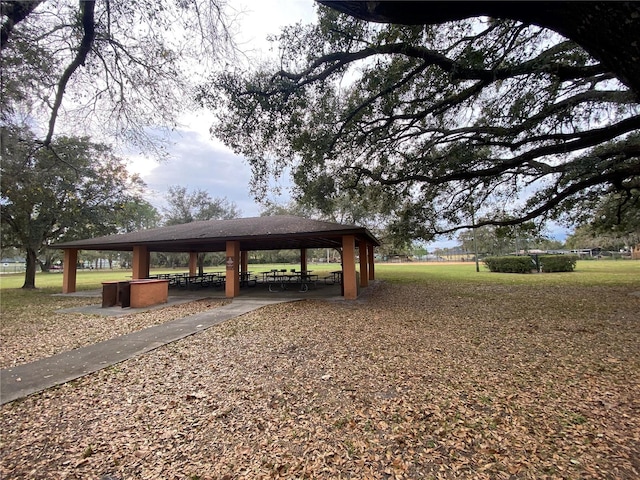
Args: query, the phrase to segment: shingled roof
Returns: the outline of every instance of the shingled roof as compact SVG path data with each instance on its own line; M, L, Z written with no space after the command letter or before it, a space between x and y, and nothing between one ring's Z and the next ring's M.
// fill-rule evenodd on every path
M363 241L377 246L381 243L364 227L315 220L294 216L267 216L261 217L203 221L143 230L139 231L56 244L52 248L66 249L131 251L134 246L146 246L149 251L170 252L213 252L226 250L226 241L239 241L241 251L337 247L342 246L342 235L354 235L357 243Z

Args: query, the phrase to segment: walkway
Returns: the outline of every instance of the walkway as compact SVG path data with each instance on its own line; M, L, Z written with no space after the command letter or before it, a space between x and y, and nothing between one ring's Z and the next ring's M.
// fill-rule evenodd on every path
M150 351L167 344L199 332L230 319L247 313L267 305L291 301L286 298L244 298L238 297L229 304L206 311L81 348L22 365L0 370L0 404L4 404L51 387L65 383Z

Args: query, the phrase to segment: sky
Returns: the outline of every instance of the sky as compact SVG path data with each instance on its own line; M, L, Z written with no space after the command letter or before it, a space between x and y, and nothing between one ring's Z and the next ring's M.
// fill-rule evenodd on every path
M168 159L160 163L156 160L139 156L129 156L129 170L139 174L148 186L150 203L161 210L165 203L165 195L169 186L178 185L192 191L198 189L207 191L212 198L225 197L236 204L244 217L259 216L261 208L253 199L250 189L251 170L247 162L241 157L236 155L219 140L210 138L209 129L213 122L213 116L205 111L188 113L177 121L183 126L172 132ZM314 0L246 0L231 2L236 14L237 37L235 41L241 50L251 57L269 56L267 36L279 33L281 27L302 21L306 23L312 22L315 17ZM285 204L290 198L284 193L279 197L270 197L270 200Z

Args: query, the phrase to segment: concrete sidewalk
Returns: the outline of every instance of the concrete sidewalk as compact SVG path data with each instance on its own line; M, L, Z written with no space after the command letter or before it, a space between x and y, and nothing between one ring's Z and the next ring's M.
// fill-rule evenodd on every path
M267 305L291 301L291 299L237 298L229 304L206 311L81 348L59 354L26 364L0 370L0 404L4 404L54 386L62 384L155 349L159 347L196 333L235 317L242 315Z

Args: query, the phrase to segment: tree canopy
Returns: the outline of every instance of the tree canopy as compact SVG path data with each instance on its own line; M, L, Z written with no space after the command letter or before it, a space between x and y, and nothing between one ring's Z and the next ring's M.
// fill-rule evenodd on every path
M108 146L90 142L87 138L61 137L56 139L54 144L56 155L49 149L39 148L29 131L2 128L1 205L2 245L18 247L26 253L26 270L24 288L34 288L37 256L52 243L115 233L122 228L124 218L131 222L132 212L138 209L132 205L142 202L139 196L144 183L137 177L129 175L124 162L113 154Z
M191 192L185 187L174 185L169 187L166 196L167 206L164 210L164 225L175 225L188 223L196 221L220 219L228 219L237 218L241 213L236 204L230 201L225 197L219 197L211 198L208 192L201 189L197 189Z
M640 46L637 41L640 24L640 4L630 1L525 1L514 2L496 1L436 1L422 2L401 0L392 2L337 0L316 0L320 3L358 18L369 21L410 25L436 24L473 17L487 16L495 18L506 18L551 29L578 43L613 72L640 97Z
M321 207L330 199L342 197L362 200L372 210L394 218L394 230L399 237L431 239L434 234L472 227L470 211L481 213L482 225L511 225L542 218L577 218L606 193L616 192L623 197L640 186L640 120L637 95L621 82L609 68L573 42L543 28L512 20L470 19L435 25L376 25L321 7L317 24L287 27L278 38L281 57L278 64L264 64L253 71L226 72L215 77L201 92L198 99L220 112L212 131L238 153L247 157L252 164L257 198L270 175L279 175L285 166L291 166L298 195Z
M604 196L590 213L591 217L582 222L567 241L568 245L574 248L601 247L612 250L627 249L640 245L640 189L635 189L630 195L615 193Z

